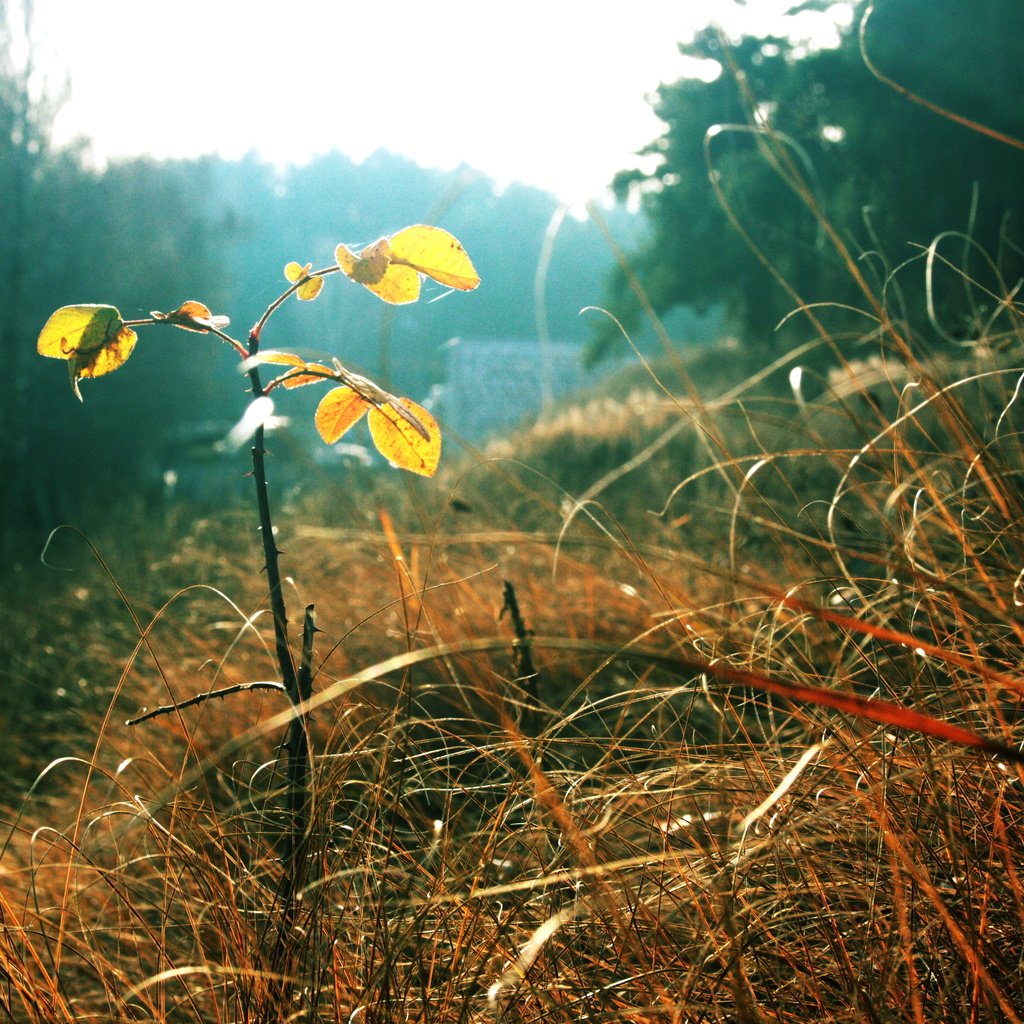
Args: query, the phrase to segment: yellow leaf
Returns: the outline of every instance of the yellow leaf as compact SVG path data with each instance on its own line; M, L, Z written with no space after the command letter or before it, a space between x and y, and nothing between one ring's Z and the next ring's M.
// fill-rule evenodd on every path
M193 300L187 300L171 315L194 318L209 318L212 314L210 309L203 303Z
M205 304L192 300L183 303L177 310L166 314L156 311L149 313L154 319L172 324L185 330L194 331L198 333L207 333L211 328L221 330L230 324L229 318L225 316L215 316Z
M473 290L479 285L480 279L463 247L454 236L442 229L427 225L416 225L404 229L390 238L392 264L404 264L449 287L465 291Z
M296 262L292 261L287 264L284 271L287 281L300 284L295 293L298 299L304 301L313 300L320 292L324 283L322 277L308 277L312 267L311 262L302 267Z
M439 464L441 449L441 434L437 422L425 409L408 399L403 398L370 410L368 421L371 436L379 452L396 466L427 477L433 476Z
M329 391L320 402L315 415L315 422L318 430L325 443L332 444L339 440L365 413L370 407L370 403L351 388L343 386Z
M323 381L326 378L336 377L335 371L330 367L317 363L308 363L299 356L288 352L273 350L267 350L251 358L254 362L284 365L295 368L296 370L311 371L307 373L293 373L289 375L283 375L277 382L289 389Z
M338 265L350 279L364 286L386 302L393 304L404 304L412 302L418 298L420 289L420 277L416 271L406 266L392 264L390 246L387 238L383 238L356 255L343 245L338 246L335 254Z
M280 364L301 367L306 365L305 361L299 356L288 352L273 350L265 350L250 358L255 362L262 363Z
M383 300L391 304L406 304L416 301L419 296L421 283L420 274L408 267L391 264L381 281L373 283L364 283L366 287Z
M336 250L336 259L343 272L355 282L369 286L378 283L384 276L390 264L390 247L387 239L383 238L364 249L358 256L354 254L344 245L339 245Z
M316 383L321 383L332 376L336 378L335 371L322 364L311 363L302 365L303 369L312 372L298 372L281 378L280 383L287 388L294 388Z
M67 360L77 354L85 355L100 350L121 328L122 322L118 309L107 305L84 304L63 307L52 314L40 334L37 343L37 350L40 355Z
M117 369L128 359L138 338L134 330L125 326L117 309L107 305L84 304L63 307L52 314L40 333L36 349L41 356L68 360L70 380L76 395L81 399L78 383L79 379L97 377Z
M382 238L356 255L344 245L338 245L335 255L338 265L349 278L367 288L389 303L402 304L415 301L419 297L422 275L428 276L447 286L462 290L471 290L479 284L479 277L460 243L449 233L439 228L423 225L416 225L402 230L389 238Z

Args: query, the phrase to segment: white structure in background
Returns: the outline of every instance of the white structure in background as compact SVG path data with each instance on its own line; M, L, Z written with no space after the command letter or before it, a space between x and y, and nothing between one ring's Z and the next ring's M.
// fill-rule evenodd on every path
M457 339L449 343L447 354L447 379L438 406L442 426L473 443L478 443L506 428L535 419L555 401L594 383L602 375L586 371L582 364L583 345L578 343L523 340L483 340Z

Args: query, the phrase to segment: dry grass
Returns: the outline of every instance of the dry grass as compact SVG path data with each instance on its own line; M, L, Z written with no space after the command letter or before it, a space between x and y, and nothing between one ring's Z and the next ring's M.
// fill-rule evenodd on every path
M980 345L956 362L841 364L812 397L786 394L794 359L712 409L664 395L606 399L541 426L513 452L497 449L440 487L385 499L397 526L371 509L340 524L331 491L281 517L292 610L314 599L318 610L315 808L308 883L294 928L279 934L280 785L276 756L286 706L277 693L243 693L127 728L127 716L213 687L273 678L249 513L192 520L181 509L94 536L109 573L69 534L49 556L75 573L27 569L10 581L6 663L23 688L8 772L39 779L26 798L9 791L7 837L0 866L0 1011L13 1021L906 1021L1017 1021L1024 931L1024 813L1020 769L1004 759L734 683L737 674L889 700L1010 745L1019 737L1020 471L1017 350ZM537 680L517 679L513 630L501 611L503 580L511 580L531 630Z
M835 231L828 235L864 290L868 337L832 338L825 310L804 310L815 337L742 383L724 379L722 367L753 352L708 351L560 414L514 442L451 465L434 484L396 480L356 497L350 481L328 482L278 515L292 616L314 601L319 621L312 722L314 795L304 891L296 913L282 914L283 781L277 753L290 710L275 691L243 692L128 726L126 717L214 688L274 679L271 632L251 512L125 509L89 537L60 533L47 558L71 573L27 567L0 582L8 776L0 866L0 1013L17 1022L475 1022L990 1022L1020 1021L1024 938L1024 809L1020 715L1024 558L1020 395L1024 333L1011 288L960 277L958 291L976 299L972 344L957 348L939 324L919 340L875 297ZM501 605L508 580L531 632L517 639ZM782 146L778 171L802 188ZM899 280L879 290L898 309ZM522 677L524 642L538 671Z

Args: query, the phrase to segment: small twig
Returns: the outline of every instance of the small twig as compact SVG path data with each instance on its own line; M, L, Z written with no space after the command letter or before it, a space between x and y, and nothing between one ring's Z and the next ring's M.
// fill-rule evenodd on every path
M538 672L533 663L531 650L533 631L527 628L520 611L514 587L510 581L505 580L503 584L504 602L498 619L508 612L516 635L514 672L517 680L523 684L529 699L524 710L522 724L525 732L530 733L534 731L538 697L537 690L537 682Z
M161 706L133 718L127 719L125 725L133 726L162 715L173 713L188 708L215 698L222 698L237 693L255 690L272 690L286 692L285 688L281 683L274 681L258 681L248 683L238 684L202 693L180 703Z
M315 633L322 632L315 626L315 605L309 604L305 610L303 629L302 657L298 677L300 701L308 700L312 692L312 665L314 652L313 647Z
M311 603L305 610L303 625L301 662L297 672L297 699L294 703L294 716L290 725L286 742L287 756L288 803L290 822L284 861L289 888L289 901L304 883L304 869L300 859L308 837L311 798L310 783L312 760L308 734L308 711L302 706L312 695L313 642L318 629L315 624L315 608Z

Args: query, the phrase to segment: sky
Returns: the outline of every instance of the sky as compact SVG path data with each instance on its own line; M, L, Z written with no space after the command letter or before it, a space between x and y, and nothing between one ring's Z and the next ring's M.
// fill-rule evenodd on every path
M624 0L609 4L596 0L446 0L442 3L402 0L301 0L297 3L240 0L34 0L35 58L51 93L70 87L54 129L59 141L85 136L95 162L130 156L193 157L214 152L233 159L254 151L277 164L303 163L316 154L338 149L358 161L383 147L427 166L449 169L465 162L503 184L516 180L543 188L570 202L599 197L617 171L638 165L637 151L660 134L661 126L646 99L660 83L704 70L686 65L676 44L713 21L732 34L776 30L788 0ZM824 32L822 21L810 15L802 22L804 34Z

